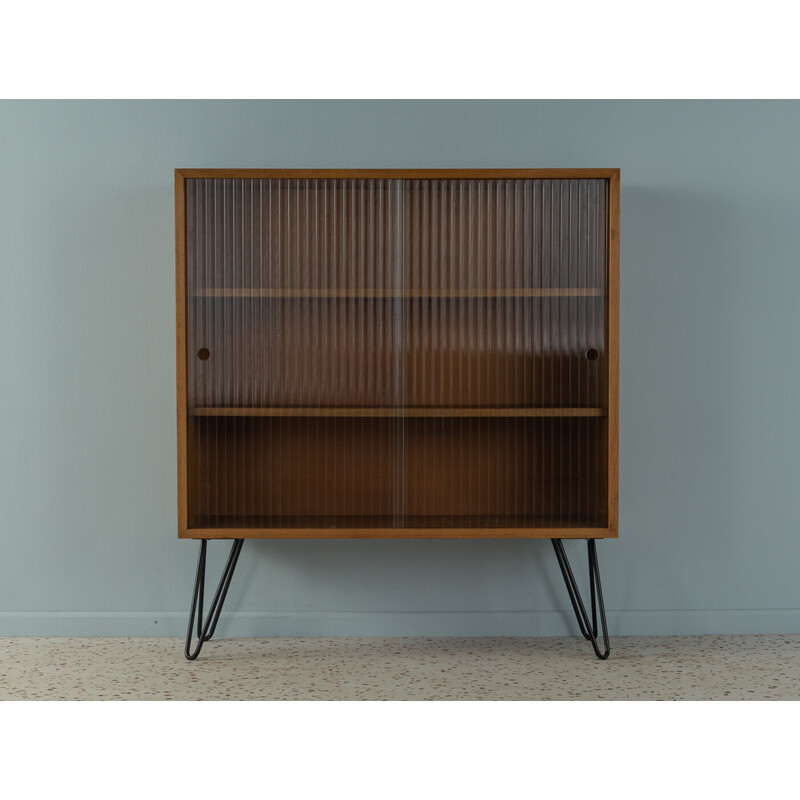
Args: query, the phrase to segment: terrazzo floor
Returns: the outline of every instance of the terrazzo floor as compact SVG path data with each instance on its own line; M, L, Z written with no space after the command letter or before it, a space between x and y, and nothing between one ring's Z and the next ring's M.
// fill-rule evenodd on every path
M195 662L187 662L183 655L183 641L175 638L0 638L0 700L800 700L800 635L716 635L712 636L613 637L611 658L603 663L595 658L588 643L579 638L294 638L211 640Z

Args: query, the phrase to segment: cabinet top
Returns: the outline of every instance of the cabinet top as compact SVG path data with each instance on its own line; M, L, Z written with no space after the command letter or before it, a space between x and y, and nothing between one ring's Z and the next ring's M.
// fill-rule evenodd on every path
M329 179L352 179L363 178L432 180L441 179L614 179L619 179L620 168L594 169L564 169L558 168L536 169L192 169L182 168L175 170L176 179L215 178Z

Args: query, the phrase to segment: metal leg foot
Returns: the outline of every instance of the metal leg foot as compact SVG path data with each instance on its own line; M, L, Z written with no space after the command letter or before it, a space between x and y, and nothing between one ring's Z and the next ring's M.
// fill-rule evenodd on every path
M588 616L561 540L557 539L551 539L582 635L591 642L596 655L600 659L608 659L610 648L606 617L596 550L596 543L594 539L587 540L591 603L591 622ZM598 607L600 614L604 646L604 652L600 651L597 640L598 636L597 617Z
M234 540L233 544L205 622L203 622L203 602L204 594L207 540L202 539L200 550L185 647L185 657L189 660L195 660L200 652L204 643L212 638L225 600L244 540L240 539ZM195 618L197 622L197 632L198 642L194 651L191 650L192 636Z

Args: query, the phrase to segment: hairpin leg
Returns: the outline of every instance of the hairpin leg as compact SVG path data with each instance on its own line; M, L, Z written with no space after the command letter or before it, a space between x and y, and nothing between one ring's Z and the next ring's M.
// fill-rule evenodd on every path
M206 619L203 624L203 603L205 579L207 540L203 539L201 545L185 647L185 656L189 661L197 658L204 643L212 638L225 600L244 540L240 539L234 540L230 553ZM195 651L191 651L192 636L195 618L197 622L197 633L198 641Z
M591 642L596 655L600 659L607 659L610 652L610 646L596 550L596 543L594 539L587 540L591 603L591 623L588 616L572 571L561 539L552 539L553 544L559 564L582 635ZM597 619L597 611L599 607L605 650L601 653L597 641L598 634Z

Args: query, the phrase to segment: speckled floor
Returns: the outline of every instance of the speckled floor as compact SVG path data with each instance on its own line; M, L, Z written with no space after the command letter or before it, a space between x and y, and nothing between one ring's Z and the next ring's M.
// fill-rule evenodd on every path
M578 638L288 638L211 640L195 662L184 661L182 640L170 638L0 638L0 700L800 700L800 635L716 635L712 636L613 637L611 658L603 663L595 658L588 643Z

